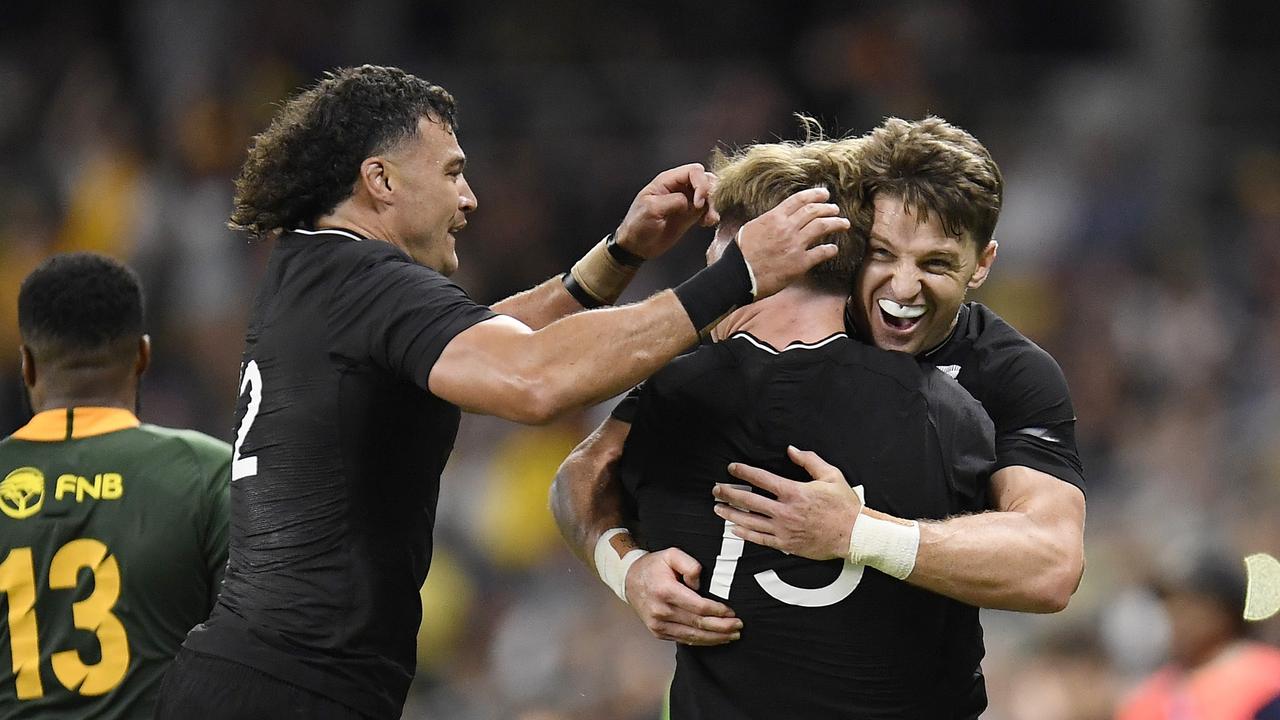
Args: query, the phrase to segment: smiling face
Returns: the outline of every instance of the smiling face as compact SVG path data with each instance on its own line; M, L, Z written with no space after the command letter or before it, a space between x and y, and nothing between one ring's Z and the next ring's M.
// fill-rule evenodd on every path
M390 219L402 248L418 263L436 270L447 276L458 268L454 234L466 226L466 215L476 209L477 201L463 174L466 160L455 135L445 124L424 117L419 120L418 132L386 154L388 181L395 196Z
M945 341L953 326L968 290L979 287L985 280L996 255L996 242L990 242L984 250L977 250L975 240L947 235L934 213L921 223L898 195L877 194L874 201L874 213L867 251L855 283L853 316L860 332L880 348L916 354L928 351Z

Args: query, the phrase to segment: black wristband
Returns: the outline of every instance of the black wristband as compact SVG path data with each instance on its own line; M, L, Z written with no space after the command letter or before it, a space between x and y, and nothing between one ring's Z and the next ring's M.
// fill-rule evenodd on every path
M606 249L613 258L619 263L627 267L638 268L645 262L645 258L629 251L619 245L616 239L616 234L610 234L606 241Z
M595 309L603 306L604 304L595 298L582 287L573 276L571 272L565 272L562 277L562 282L567 292L581 305L586 309Z
M728 245L720 259L697 273L674 289L698 333L735 307L752 302L752 283L748 266L735 240Z

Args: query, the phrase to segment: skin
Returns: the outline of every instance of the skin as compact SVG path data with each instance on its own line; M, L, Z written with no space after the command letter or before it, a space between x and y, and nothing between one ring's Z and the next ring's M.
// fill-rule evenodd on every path
M144 335L137 339L132 353L125 351L104 362L88 363L38 359L45 355L28 344L20 345L21 373L33 412L37 413L52 409L77 406L84 407L116 407L132 411L136 408L140 378L149 366L151 358L150 336Z
M1034 612L1055 612L1066 607L1083 574L1085 502L1079 489L1055 477L1024 466L1010 466L991 475L992 511L921 524L921 539L916 563L908 582L976 606ZM877 196L868 254L855 283L855 321L876 346L919 354L942 344L950 334L967 291L983 284L997 255L994 241L981 250L973 239L948 236L934 216L919 223L899 197ZM749 541L817 560L846 555L853 525L861 513L892 521L902 520L864 507L839 471L814 454L789 449L793 459L817 481L801 484L737 462L728 469L735 477L778 495L776 502L757 494L720 487L714 493L724 503L716 513L739 524L734 532ZM696 595L695 559L674 548L645 556L631 566L625 588L634 610L657 637L695 645L721 644L736 639L741 626L728 606ZM629 425L611 419L568 457L551 489L551 505L562 533L589 565L597 538L610 528L626 526L626 519L601 488L612 481ZM905 331L887 326L876 301L882 298L926 308L925 316ZM593 491L592 502L583 502L583 488ZM619 535L614 542L632 543L627 536ZM611 476L586 478L593 471Z
M979 252L974 240L947 235L937 217L932 215L921 222L897 195L876 196L867 254L855 284L857 291L854 299L858 329L879 348L917 354L941 345L954 328L959 310L968 291L980 287L985 281L996 258L997 246L994 240ZM926 313L907 329L896 328L888 322L877 301L882 298L910 306L923 306Z
M431 392L465 410L532 424L546 423L571 410L604 400L647 377L697 340L697 331L674 292L665 291L634 305L583 312L556 278L494 306L502 315L477 324L452 338L433 367L426 382ZM353 194L314 223L318 227L340 228L391 243L422 264L447 274L457 268L454 237L478 202L462 174L465 159L453 133L430 117L420 119L417 134L383 153L363 160ZM799 192L743 228L739 243L757 281L757 299L768 297L835 253L835 245L818 243L824 235L849 228L824 188ZM715 179L699 165L687 165L662 173L639 193L619 228L619 243L644 257L656 256L671 246L694 224L715 221L707 199Z

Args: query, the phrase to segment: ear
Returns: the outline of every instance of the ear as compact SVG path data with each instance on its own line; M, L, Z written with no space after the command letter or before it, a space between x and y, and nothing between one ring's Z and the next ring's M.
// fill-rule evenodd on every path
M146 372L149 367L151 360L151 343L149 335L145 334L139 339L138 348L138 355L135 362L135 377L139 377Z
M366 193L378 203L390 205L394 203L392 168L386 159L380 156L374 156L365 159L360 165L359 183Z
M34 357L27 346L24 344L19 347L21 363L21 371L23 382L29 389L35 386L37 374Z
M987 278L991 268L995 261L998 253L998 242L992 239L980 253L978 259L977 267L973 275L967 284L969 289L976 289L982 285Z

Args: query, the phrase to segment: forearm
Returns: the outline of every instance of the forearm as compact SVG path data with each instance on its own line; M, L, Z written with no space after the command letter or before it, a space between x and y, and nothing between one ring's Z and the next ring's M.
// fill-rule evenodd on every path
M562 535L576 556L589 566L594 568L594 552L598 539L607 530L625 525L621 488L617 477L618 463L629 425L610 418L579 444L560 467L550 489L550 508Z
M601 402L637 384L654 373L682 351L696 344L698 335L684 306L673 292L668 289L643 302L618 308L603 309L564 318L535 333L527 349L525 363L529 373L537 377L544 394L548 414L553 417L572 409ZM566 360L566 353L577 353L577 359Z
M494 311L517 319L534 330L540 329L559 319L583 310L582 306L568 293L561 279L558 275L534 287L507 298L491 306Z
M1083 556L1066 538L1072 534L1055 530L1021 512L997 512L993 511L938 521L921 521L919 545L914 567L906 582L978 607L1030 612L1056 612L1064 608L1078 584ZM889 517L871 510L864 510L867 515Z

